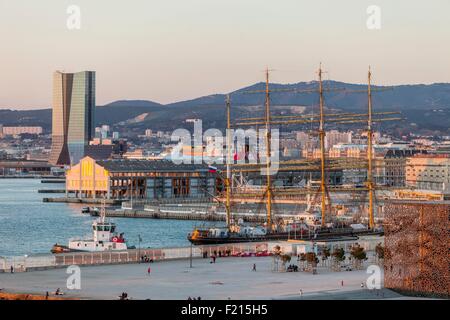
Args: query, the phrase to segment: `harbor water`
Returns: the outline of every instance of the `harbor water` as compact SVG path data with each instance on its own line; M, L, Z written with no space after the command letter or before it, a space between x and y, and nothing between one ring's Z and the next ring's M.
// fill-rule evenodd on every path
M91 226L94 218L81 212L82 207L87 206L82 204L48 203L43 203L41 199L47 195L38 193L38 189L53 189L62 188L62 184L41 184L40 179L0 179L0 255L5 257L49 253L53 244L67 244L70 239L92 237ZM128 245L138 246L138 235L142 238L141 248L173 247L188 246L187 235L195 225L202 225L200 221L179 220L115 218L113 220L117 225L118 232L124 232Z

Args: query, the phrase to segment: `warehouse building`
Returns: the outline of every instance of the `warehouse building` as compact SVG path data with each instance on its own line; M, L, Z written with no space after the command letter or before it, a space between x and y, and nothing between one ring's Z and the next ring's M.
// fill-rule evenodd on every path
M185 164L177 165L170 161L164 160L130 160L118 159L97 161L90 157L83 157L80 162L69 169L66 174L66 195L72 194L76 197L93 198L105 197L109 199L143 199L180 198L193 198L212 197L222 190L223 184L218 174L210 172L207 165L191 165Z

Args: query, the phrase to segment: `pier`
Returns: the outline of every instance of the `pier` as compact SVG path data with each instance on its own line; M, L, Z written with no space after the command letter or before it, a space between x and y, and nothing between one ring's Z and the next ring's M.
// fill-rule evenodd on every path
M41 183L45 184L46 183L53 183L51 184L56 183L54 184L58 183L63 184L66 182L65 179L59 179L55 178L53 179L45 179L41 180Z
M54 198L48 197L46 197L41 200L46 203L76 203L97 204L101 204L103 201L103 199L95 198L86 198L64 197L58 197ZM122 201L123 200L111 199L105 199L104 202L109 205L120 205Z
M160 219L188 220L211 221L226 221L226 217L225 213L213 213L169 210L160 207L156 207L152 210L147 209L145 210L123 209L106 209L106 217L135 218ZM237 219L241 219L245 222L264 223L265 219L265 216L256 214L250 215L242 215L237 214L233 216ZM91 214L95 216L95 213Z
M40 189L39 188L38 193L64 193L67 191L64 189Z

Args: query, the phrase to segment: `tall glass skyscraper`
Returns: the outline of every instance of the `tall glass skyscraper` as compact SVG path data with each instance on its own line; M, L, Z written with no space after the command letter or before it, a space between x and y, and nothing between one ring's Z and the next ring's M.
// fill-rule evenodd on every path
M86 71L75 73L65 73L56 71L53 76L53 95L52 118L52 148L49 163L56 165L68 165L77 163L84 155L85 148L94 135L95 95L95 71Z

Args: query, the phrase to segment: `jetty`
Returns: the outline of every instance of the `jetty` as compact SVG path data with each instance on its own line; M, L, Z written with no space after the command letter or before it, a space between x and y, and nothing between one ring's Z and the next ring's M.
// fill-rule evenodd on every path
M226 216L225 212L219 212L213 213L184 210L168 210L161 207L156 207L152 210L146 209L142 210L134 209L106 209L106 217L135 218L160 219L189 220L210 221L226 221ZM263 223L265 219L265 215L254 214L250 215L236 214L233 216L237 219L241 219L245 222ZM95 216L98 213L92 212L91 215Z
M97 204L101 204L103 201L103 199L97 198L85 198L65 197L44 197L42 202L49 203L76 203ZM111 199L105 199L105 203L109 205L120 205L122 201L123 200Z
M53 179L45 179L41 180L41 183L53 183L51 184L56 183L54 184L59 183L64 184L66 182L65 179L59 179L55 178Z
M40 189L39 188L38 193L64 193L67 191L64 189Z

